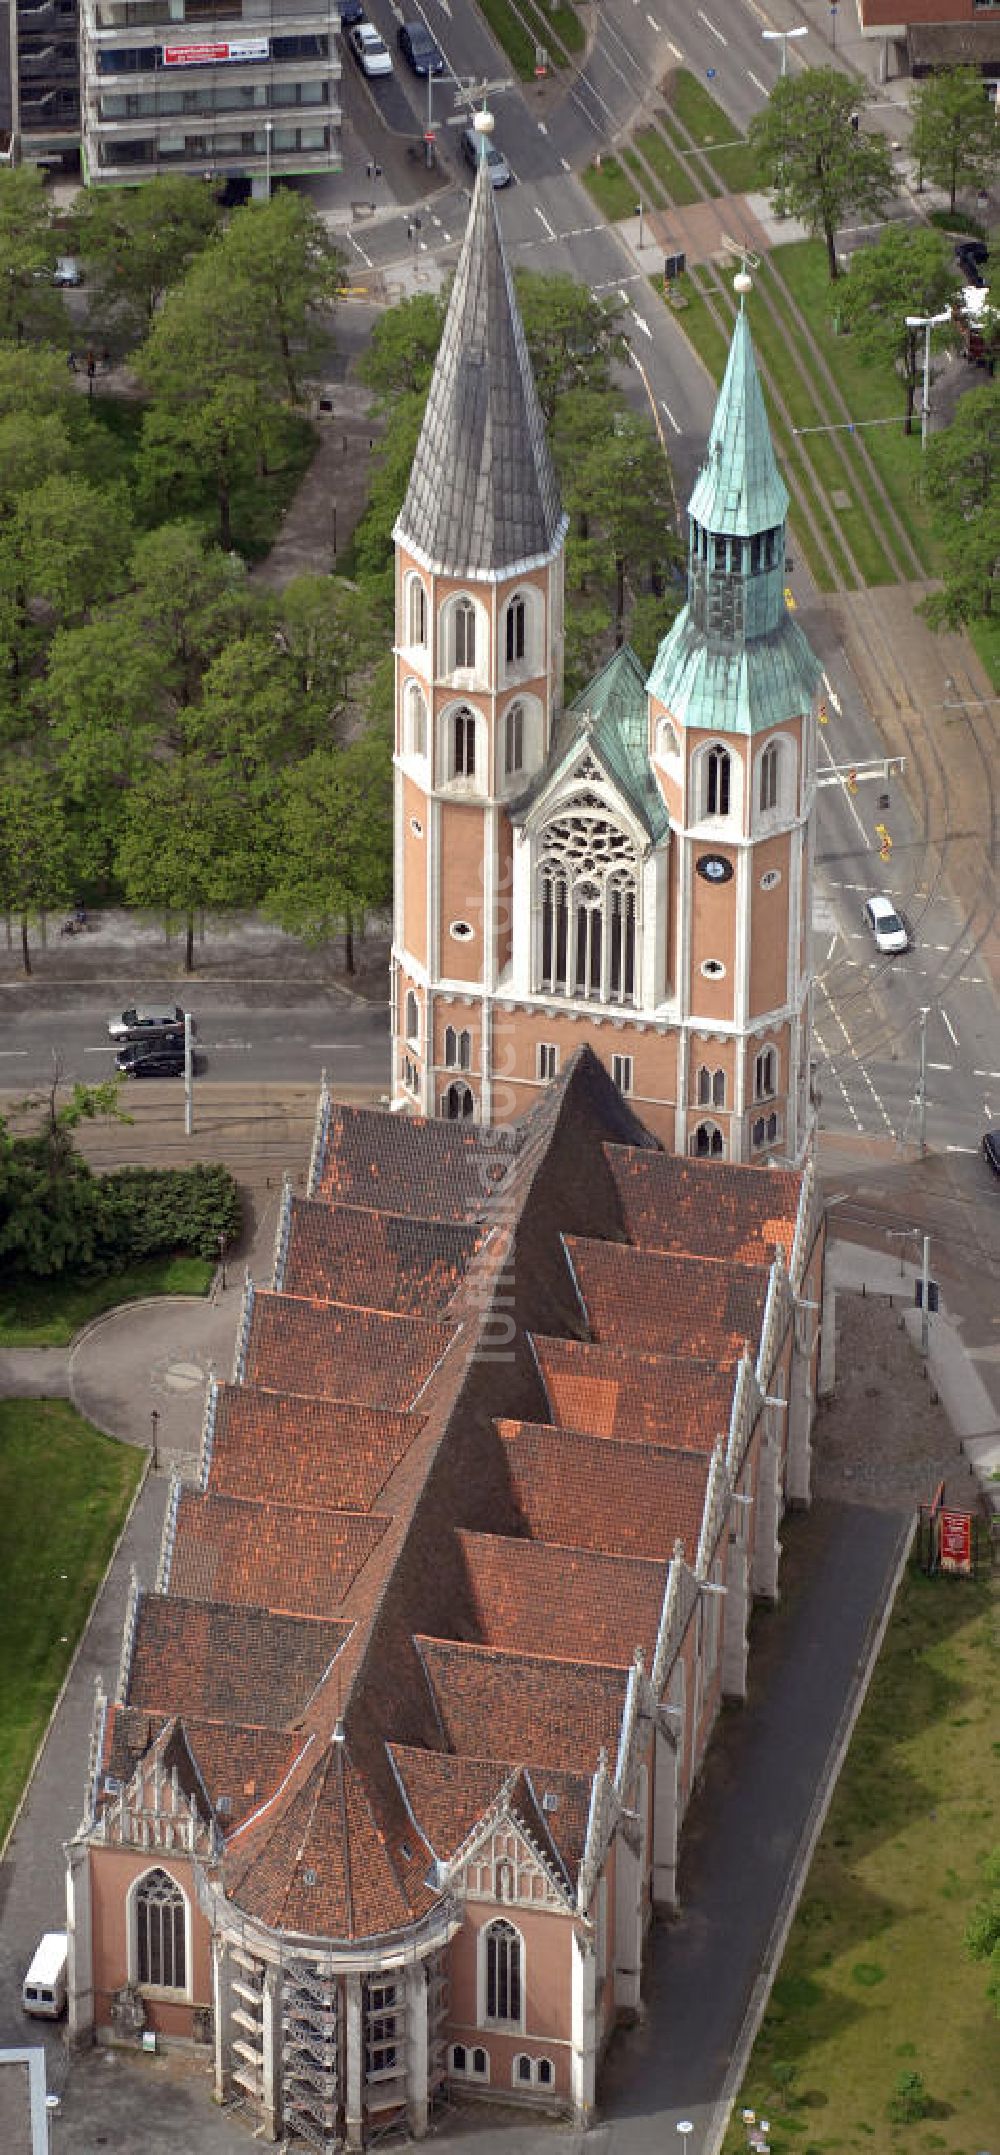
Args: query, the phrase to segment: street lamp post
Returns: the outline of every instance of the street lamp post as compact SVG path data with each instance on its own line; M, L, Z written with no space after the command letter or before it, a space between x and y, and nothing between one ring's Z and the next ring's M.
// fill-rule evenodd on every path
M838 9L837 0L830 0L831 38L831 47L834 52L837 48L837 25Z
M266 183L265 194L265 199L269 202L271 198L271 162L273 122L268 118L264 123L265 139Z
M153 1408L150 1414L152 1434L151 1468L155 1473L158 1469L159 1464L158 1453L158 1427L160 1416L159 1410Z
M782 48L780 73L784 77L788 71L788 39L800 38L808 34L807 26L801 25L785 29L766 29L760 32L763 39L772 41L780 38Z
M925 317L909 316L905 318L906 326L911 329L924 329L923 404L921 430L921 450L925 450L929 428L929 395L931 335L933 328L951 320L950 309Z

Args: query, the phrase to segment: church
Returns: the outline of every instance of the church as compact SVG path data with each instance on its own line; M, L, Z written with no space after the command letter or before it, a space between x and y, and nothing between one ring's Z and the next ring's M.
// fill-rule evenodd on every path
M811 900L818 664L784 599L788 495L777 467L742 298L703 465L688 506L687 602L661 645L648 680L630 648L619 649L571 706L562 702L566 526L493 199L477 189L404 505L396 526L396 734L393 1106L490 1124L515 1121L585 1039L647 1125L671 1151L737 1161L803 1158L810 1138Z
M608 2043L641 2009L651 1925L680 1906L686 1813L708 1772L718 1712L752 1684L754 1607L779 1597L783 1520L810 1500L826 1236L821 1202L806 1143L811 658L783 608L784 510L744 317L739 318L706 466L693 496L689 599L645 683L630 652L619 652L574 710L560 709L561 551L565 535L486 172L480 171L442 354L400 529L398 1077L406 1114L338 1106L323 1088L303 1196L285 1190L269 1282L245 1284L230 1379L209 1384L197 1473L171 1479L155 1576L132 1581L118 1661L95 1696L79 1826L66 1850L70 2042L200 2048L218 2103L240 2109L254 2138L336 2154L403 2133L419 2139L448 2104L471 2099L592 2122Z

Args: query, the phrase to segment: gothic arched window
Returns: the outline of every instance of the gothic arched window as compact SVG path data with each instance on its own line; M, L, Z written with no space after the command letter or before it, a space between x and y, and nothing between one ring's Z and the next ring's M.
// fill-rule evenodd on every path
M731 759L727 750L714 745L706 755L705 814L724 816L729 815L731 792Z
M427 751L427 706L425 697L417 682L410 680L406 686L404 697L403 751L407 756L424 757Z
M581 795L571 803L570 812L549 824L540 837L535 885L540 922L538 991L607 1002L632 1003L635 998L636 968L638 863L632 839L609 818L605 804L594 795Z
M777 1091L778 1065L777 1050L772 1046L767 1046L756 1055L754 1069L754 1100L763 1100L774 1096Z
M765 749L760 758L758 769L758 799L760 812L764 813L777 807L779 795L780 757L780 750L777 742L771 742Z
M450 775L454 778L476 776L476 715L466 706L454 713L451 722L451 768Z
M455 1081L447 1089L442 1098L442 1113L445 1119L455 1120L472 1119L474 1112L474 1097L470 1088L463 1083Z
M468 598L460 598L453 604L451 620L452 662L453 669L473 669L476 663L476 619L474 606Z
M419 1038L419 1011L417 997L413 990L409 990L406 995L405 1005L404 1029L407 1040L416 1043Z
M426 645L427 607L425 587L418 577L414 576L409 579L407 590L407 641L409 645L421 647Z
M186 1913L184 1896L179 1887L162 1869L156 1869L143 1878L135 1894L134 1910L137 1981L141 1985L182 1990L186 1988Z
M485 2018L520 2026L522 2015L522 1949L520 1935L509 1922L501 1919L491 1924L485 1932Z
M523 703L517 701L511 705L505 713L504 726L504 774L509 777L520 772L524 765L524 748L525 716Z
M699 1104L720 1107L725 1107L726 1085L726 1074L723 1068L710 1069L706 1066L701 1066L698 1072L697 1095Z
M468 1070L471 1066L471 1050L472 1040L471 1031L467 1029L458 1030L450 1025L445 1028L444 1043L444 1059L447 1067Z
M697 1157L722 1157L724 1153L724 1142L722 1133L716 1125L703 1121L696 1129L691 1144L691 1151Z
M505 655L508 668L524 662L527 646L527 601L523 595L517 594L508 604L505 620Z

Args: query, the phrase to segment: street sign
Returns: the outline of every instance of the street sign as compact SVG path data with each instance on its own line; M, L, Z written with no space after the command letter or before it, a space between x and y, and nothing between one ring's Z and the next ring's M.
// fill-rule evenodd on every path
M709 67L706 71L706 76L708 80L712 80L716 78L716 69L713 67Z
M933 1280L928 1280L928 1311L933 1313L939 1310L940 1297L939 1283ZM914 1301L916 1307L923 1308L923 1283L920 1278L914 1281Z
M686 265L686 257L683 251L666 256L664 263L664 278L668 283L684 273Z

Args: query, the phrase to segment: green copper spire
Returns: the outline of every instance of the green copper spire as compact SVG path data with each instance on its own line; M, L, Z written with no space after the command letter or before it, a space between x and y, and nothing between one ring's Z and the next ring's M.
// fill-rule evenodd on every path
M789 497L778 470L756 364L747 316L741 303L710 433L706 458L688 505L689 515L712 534L747 537L784 523Z
M713 730L755 734L808 711L821 670L800 629L787 611L784 594L788 495L777 466L743 299L750 282L745 272L735 281L742 300L709 438L707 456L689 502L688 601L659 649L648 688L682 724Z

